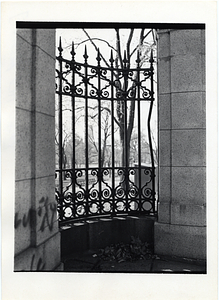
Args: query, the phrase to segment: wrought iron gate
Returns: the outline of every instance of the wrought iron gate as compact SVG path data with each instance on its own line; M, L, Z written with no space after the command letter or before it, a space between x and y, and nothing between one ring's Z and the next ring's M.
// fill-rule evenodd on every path
M101 216L134 215L156 215L155 182L155 167L150 124L154 98L153 83L154 70L153 65L154 61L152 52L147 68L141 68L139 54L136 61L136 68L129 68L125 53L123 60L123 68L117 68L112 52L109 61L110 67L101 66L102 57L98 49L95 66L88 64L88 54L85 46L84 63L75 62L74 46L72 43L71 56L70 60L63 58L61 40L58 48L56 85L57 103L57 155L59 163L56 172L56 195L59 217L59 221L63 223L75 220ZM144 124L147 129L148 141L143 141L143 132ZM142 106L149 108L147 114L142 116Z

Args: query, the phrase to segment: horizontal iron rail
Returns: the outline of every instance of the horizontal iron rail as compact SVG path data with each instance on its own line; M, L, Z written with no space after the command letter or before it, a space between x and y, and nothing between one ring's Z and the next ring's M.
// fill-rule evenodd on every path
M128 68L124 68L108 67L100 66L89 64L81 63L69 60L62 57L56 57L56 59L68 64L68 65L73 66L79 66L84 67L86 65L87 68L96 69L106 70L113 71L117 71L118 73L127 72L127 71L130 72L138 71L142 72L149 71L152 69L150 67L144 68L140 68L134 67L136 68L131 68L131 67L127 69ZM70 69L69 72L73 70L71 69Z

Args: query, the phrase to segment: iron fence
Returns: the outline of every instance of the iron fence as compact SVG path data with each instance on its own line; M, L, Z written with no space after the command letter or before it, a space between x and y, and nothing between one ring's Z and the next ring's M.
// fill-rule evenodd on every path
M118 68L112 52L109 60L110 66L101 66L102 57L99 50L97 52L96 65L88 64L88 56L86 47L83 55L84 59L83 63L75 62L75 53L73 43L71 50L71 59L65 59L62 55L63 50L60 38L57 60L58 66L56 70L57 118L58 123L57 130L58 167L56 171L56 196L58 207L59 219L60 223L81 219L86 219L105 215L114 216L127 214L132 215L140 214L149 215L156 215L155 174L154 149L153 149L150 123L154 99L154 69L153 65L154 61L152 50L147 68L141 68L140 63L140 54L137 55L136 68L130 68L125 52L123 60L123 68ZM142 129L144 125L147 130L147 141L143 141ZM147 107L147 112L142 116L142 107Z

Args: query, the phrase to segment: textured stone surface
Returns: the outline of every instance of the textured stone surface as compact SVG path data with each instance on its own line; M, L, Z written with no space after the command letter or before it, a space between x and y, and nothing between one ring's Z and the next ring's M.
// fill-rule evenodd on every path
M58 231L57 208L57 203L56 205L54 190L55 190L54 183L54 175L49 177L41 178L36 179L36 222L37 220L36 227L37 239L36 243L37 245L41 243L52 235Z
M170 129L171 127L171 95L169 94L161 94L159 98L159 128L162 129Z
M171 197L171 190L170 171L170 167L160 167L159 172L159 201L161 202L165 201L164 202L170 201Z
M56 268L60 265L60 236L58 232L57 215L56 205L54 197L55 179L55 146L54 142L55 130L55 121L54 117L55 113L54 105L55 99L54 53L55 49L55 30L47 30L27 29L28 30L17 30L17 71L16 75L17 79L16 94L16 167L15 216L15 270L52 270ZM35 38L39 40L39 44L33 45Z
M172 30L170 33L170 45L171 51L170 55L172 56L181 55L186 55L189 53L196 55L200 53L202 53L202 41L201 36L202 30Z
M158 206L159 216L158 221L161 223L170 223L170 202L164 202L162 197L159 197L162 199Z
M201 205L206 202L206 184L205 171L205 167L174 167L172 170L172 201L175 202L184 204L185 203L197 204Z
M172 30L168 32L159 31L158 64L158 90L159 96L158 100L159 118L159 153L160 157L159 174L159 199L158 222L155 227L155 250L158 254L182 256L193 258L206 258L206 234L205 230L206 220L206 176L205 172L206 158L206 144L205 73L205 34L204 30Z
M206 226L206 209L204 205L197 205L191 204L185 203L187 204L182 204L172 203L171 206L171 224L187 225L196 226Z
M160 145L162 145L162 147L160 147L160 154L159 158L160 162L160 166L170 166L170 132L169 130L161 130L159 136L160 134Z
M201 56L201 60L202 74L202 91L205 92L206 90L206 57L203 53Z
M57 245L59 245L60 241L60 233L57 233L44 243L39 246L36 248L31 247L27 249L27 250L16 256L15 257L14 271L51 271L56 270L56 269L60 264L60 254L58 250L57 252Z
M175 56L171 57L171 91L174 92L185 92L198 91L202 91L202 63L201 54L197 55L187 54L189 55L185 55Z
M202 92L194 92L190 93L176 93L172 94L172 127L173 129L182 128L204 128L205 126L205 98ZM162 101L162 97L160 101L161 103Z
M38 49L40 49L48 54L47 57L48 57L48 55L55 61L55 39L54 30L52 29L45 29L47 30L41 29L37 29L36 36L36 44ZM52 44L54 47L51 47ZM49 67L51 67L50 65Z
M15 180L17 180L30 179L32 175L32 169L31 165L32 161L32 142L31 121L31 113L25 110L19 109L17 109L16 112L16 163L15 167L16 169L15 176Z
M24 109L31 110L32 106L32 89L31 91L32 85L32 70L31 66L32 62L32 51L31 44L26 41L26 39L31 39L30 29L27 34L26 30L23 33L24 38L21 38L20 33L17 36L17 46L16 61L16 65L17 73L22 73L22 76L20 75L16 77L16 106Z
M23 180L15 183L15 217L14 221L15 235L15 252L16 254L22 251L30 246L31 242L30 238L31 234L30 220L31 196L32 198L31 189L31 180Z
M162 32L159 34L158 45L159 57L161 58L170 56L170 33L169 31L167 32Z
M54 118L37 112L36 117L36 153L35 151L36 159L36 177L50 176L54 174L55 168L55 146L54 142L55 130Z
M40 112L54 116L55 112L55 101L51 101L51 99L54 99L55 87L55 78L54 74L55 66L55 60L51 57L46 54L42 49L36 48L36 80L35 84L36 96L36 108L37 112ZM47 78L46 80L44 79Z
M158 61L158 78L159 90L159 94L163 94L170 93L170 85L171 81L170 74L170 58L168 57L166 58L160 58Z
M17 36L18 36L28 43L31 44L32 44L32 30L23 28L19 28L15 31L17 32ZM17 49L19 52L20 48L20 45L18 45Z
M194 129L192 130L176 130L172 131L172 162L173 166L205 166L206 162L206 155L205 146L206 134L204 129Z
M206 259L206 227L185 226L173 225L157 223L156 221L154 231L155 229L155 253L158 255L171 255L188 258L201 259Z

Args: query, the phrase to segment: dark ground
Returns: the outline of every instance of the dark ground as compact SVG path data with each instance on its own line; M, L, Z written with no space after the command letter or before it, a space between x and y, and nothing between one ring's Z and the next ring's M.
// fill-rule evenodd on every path
M97 255L98 251L88 251L88 252L73 254L67 257L63 258L64 266L64 272L84 272L88 273L92 272L99 273L163 273L202 274L206 274L206 265L204 261L187 259L183 258L158 256L154 255L145 259L139 259L135 261L127 261L119 262L113 259L106 260L102 258Z

